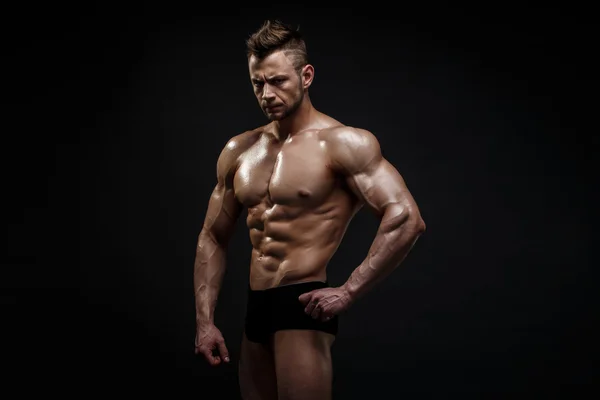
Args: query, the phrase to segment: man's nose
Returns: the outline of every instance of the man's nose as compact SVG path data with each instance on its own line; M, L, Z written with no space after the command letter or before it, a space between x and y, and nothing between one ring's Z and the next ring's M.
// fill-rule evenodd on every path
M266 100L274 97L274 94L270 87L271 86L265 83L263 87L262 94L262 99Z

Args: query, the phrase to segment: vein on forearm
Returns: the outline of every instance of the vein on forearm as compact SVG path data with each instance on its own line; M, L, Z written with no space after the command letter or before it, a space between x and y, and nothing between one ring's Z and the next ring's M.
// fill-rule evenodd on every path
M383 278L388 275L401 263L415 243L418 236L418 225L411 216L407 208L397 203L389 203L386 208L374 240L365 259L353 272L348 280L349 286L352 290L361 294L367 291Z

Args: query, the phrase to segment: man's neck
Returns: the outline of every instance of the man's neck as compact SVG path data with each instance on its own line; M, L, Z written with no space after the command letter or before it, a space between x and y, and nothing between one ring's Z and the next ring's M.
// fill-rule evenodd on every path
M310 128L314 121L315 117L318 113L308 98L305 98L299 107L293 114L282 120L278 121L274 121L273 125L275 130L275 133L281 142L303 130Z

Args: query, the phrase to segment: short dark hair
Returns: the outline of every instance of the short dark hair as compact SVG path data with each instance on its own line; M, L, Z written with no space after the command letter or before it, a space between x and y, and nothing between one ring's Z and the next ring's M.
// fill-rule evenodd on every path
M279 20L266 20L261 27L248 38L246 42L248 59L252 56L262 59L276 51L284 51L293 64L295 69L299 72L302 67L308 63L306 44L298 28L293 28L289 25L285 24Z

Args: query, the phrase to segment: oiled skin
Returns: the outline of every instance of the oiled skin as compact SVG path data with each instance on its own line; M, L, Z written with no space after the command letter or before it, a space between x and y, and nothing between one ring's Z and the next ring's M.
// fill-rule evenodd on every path
M382 229L390 230L408 220L410 211L415 219L414 230L421 230L417 207L401 176L382 156L376 139L369 131L345 126L331 118L323 116L319 128L308 129L289 137L283 142L279 141L269 125L238 135L230 139L220 155L218 163L218 181L211 198L202 235L213 234L208 243L217 247L221 242L225 243L235 222L243 210L247 209L246 221L253 249L249 274L250 288L258 290L293 283L315 280L325 281L328 262L336 251L353 216L366 203L381 217L389 206L395 208L395 214L383 222ZM375 247L370 257L381 257L390 249ZM223 256L220 249L207 253L213 256ZM199 240L200 246L207 246L207 240Z
M249 147L237 160L233 181L234 193L239 202L248 209L247 224L253 248L250 269L250 286L255 290L304 281L316 280L325 281L327 264L337 248L350 221L359 203L335 170L327 150L327 137L333 133L331 128L307 130L287 139L284 143L279 143L267 127L250 132L243 141Z
M283 51L273 53L262 60L250 58L249 66L257 100L272 123L231 137L220 153L217 164L217 183L210 198L203 227L199 235L194 268L197 331L195 347L213 366L229 361L227 348L221 332L214 324L214 313L226 266L226 251L237 220L245 209L248 232L252 246L249 280L252 289L257 290L307 281L326 281L328 263L338 247L354 214L365 204L380 220L380 226L364 259L357 261L357 265L343 285L300 296L308 315L325 320L344 311L401 263L425 228L420 212L401 175L382 155L379 143L374 135L367 130L347 126L315 109L310 102L307 90L313 79L312 65L305 65L299 75ZM301 399L329 399L331 391L331 356L329 349L334 338L326 332L302 330L276 331L269 346L251 343L244 336L240 361L240 382L244 399L258 398ZM320 369L320 374L302 377L293 371L315 371Z

